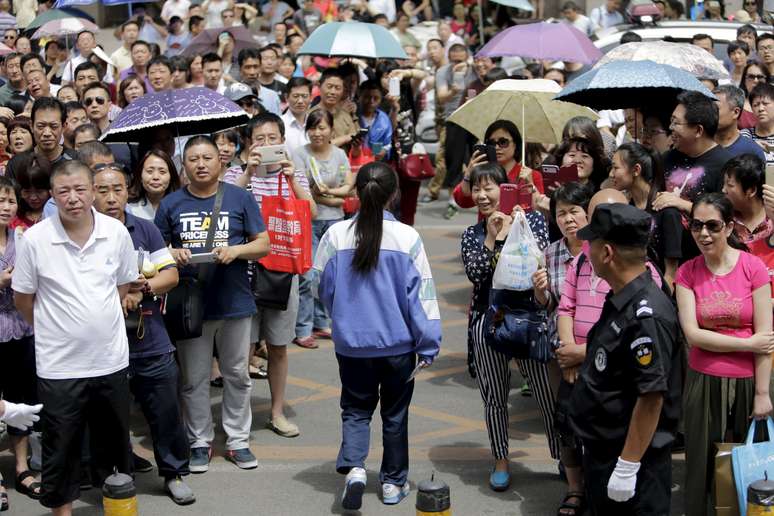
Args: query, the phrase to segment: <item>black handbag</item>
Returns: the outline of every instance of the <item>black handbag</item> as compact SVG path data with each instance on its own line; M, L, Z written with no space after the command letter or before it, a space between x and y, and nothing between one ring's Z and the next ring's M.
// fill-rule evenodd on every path
M293 274L268 270L263 265L258 262L251 262L251 290L257 307L283 311L287 309L289 299L292 286Z
M209 263L198 265L198 277L181 277L177 286L167 294L165 303L164 320L170 338L176 341L197 338L201 336L204 322L204 288L214 273L216 264ZM224 192L223 183L220 183L217 192L210 218L211 222L206 237L205 252L211 252L213 246L215 230L220 214Z
M514 308L502 304L500 305L491 305L486 312L484 324L485 341L489 346L511 358L520 359L528 359L543 363L548 362L553 356L553 349L551 345L547 314L545 310L529 310L521 308Z
M197 277L181 277L177 286L167 294L166 303L166 310L164 318L169 336L175 341L201 337L204 319L204 292L203 285Z

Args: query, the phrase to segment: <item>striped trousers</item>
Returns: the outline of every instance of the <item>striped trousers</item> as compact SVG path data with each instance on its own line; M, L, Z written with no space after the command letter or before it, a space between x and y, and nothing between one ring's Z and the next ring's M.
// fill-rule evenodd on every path
M511 387L510 383L511 373L509 366L510 359L505 355L493 349L485 343L483 314L474 314L476 318L469 329L473 347L474 360L478 384L485 410L485 419L492 453L495 459L507 458L509 454L508 419L508 398ZM517 360L517 364L522 374L527 380L531 388L541 414L550 452L552 458L559 459L560 453L560 440L554 426L554 413L556 402L556 386L551 384L558 382L558 376L553 383L549 369L552 363L544 364L529 360Z

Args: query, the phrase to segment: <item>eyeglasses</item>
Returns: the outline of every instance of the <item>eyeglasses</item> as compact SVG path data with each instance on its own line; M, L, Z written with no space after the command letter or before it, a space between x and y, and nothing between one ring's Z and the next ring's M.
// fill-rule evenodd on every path
M11 40L16 38L16 36L12 35L4 35L3 38L5 40Z
M95 102L99 105L103 105L106 103L106 99L104 97L99 96L95 97L84 98L83 102L84 106L88 107L90 106Z
M114 162L109 163L100 163L93 166L92 170L95 174L104 170L114 170L119 172L126 173L126 168L122 164Z
M747 79L758 81L763 81L766 79L765 75L759 74L748 74L747 73L746 78Z
M643 129L642 134L645 137L652 138L661 135L667 134L667 131L666 131L662 129Z
M770 52L774 50L774 46L759 46L758 49L759 52Z
M503 137L496 140L490 139L485 141L485 145L496 146L500 148L504 148L508 147L512 142L513 144L513 140L506 138Z
M689 223L689 231L698 233L702 231L705 226L710 233L720 233L726 225L724 221L711 219L712 220L703 221L696 219L691 219Z
M675 126L690 125L695 125L688 122L681 122L674 119L670 119L670 123L669 126L670 128Z

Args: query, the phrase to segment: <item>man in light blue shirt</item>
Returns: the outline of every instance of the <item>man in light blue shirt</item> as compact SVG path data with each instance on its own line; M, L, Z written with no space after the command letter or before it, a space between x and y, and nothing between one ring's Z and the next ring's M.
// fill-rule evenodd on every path
M241 82L252 88L261 103L266 110L281 117L280 100L279 95L274 91L266 87L262 87L259 80L259 76L261 67L261 56L258 50L254 48L245 48L240 51L237 58L239 69L239 75Z
M607 0L605 6L600 6L593 9L590 14L590 19L597 28L597 30L603 29L607 29L614 26L624 24L624 17L620 11L621 5L621 0Z

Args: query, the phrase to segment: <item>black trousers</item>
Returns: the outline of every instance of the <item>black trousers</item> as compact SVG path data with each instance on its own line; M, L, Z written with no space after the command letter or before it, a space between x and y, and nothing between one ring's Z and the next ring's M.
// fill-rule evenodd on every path
M412 352L397 356L374 358L353 358L336 354L342 384L341 393L342 442L336 465L337 471L345 475L353 467L364 467L369 450L370 434L370 423L378 402L382 421L383 455L379 478L380 482L403 486L407 480L409 464L408 435L408 412L415 381L406 382L416 365L416 355Z
M90 452L93 483L98 489L115 468L122 473L131 474L131 449L129 443L129 387L127 369L112 374L90 378L56 380L38 379L38 393L40 401L44 406L41 414L42 432L42 494L41 503L46 507L55 508L76 500L80 496L81 462L81 452L84 429L87 423L90 430Z
M33 405L38 404L35 348L33 335L16 340L12 340L5 342L0 342L0 396L9 402ZM30 434L32 429L22 430L8 425L7 430L9 435L16 436L25 436ZM35 423L34 428L39 430L39 423Z
M183 423L179 401L178 391L179 371L172 352L150 357L130 359L129 369L130 387L132 393L141 408L150 428L157 467L160 476L167 478L189 474L189 446Z
M470 133L458 125L450 122L446 122L446 136L445 155L447 172L443 184L444 188L454 188L462 179L462 170L470 156L470 149L476 142L476 138Z
M585 487L591 514L597 516L623 515L630 516L666 516L670 514L672 466L671 457L671 446L659 449L649 448L643 457L637 477L634 497L626 502L615 502L608 497L607 484L614 469L622 446L611 446L610 443L584 441L583 468Z

